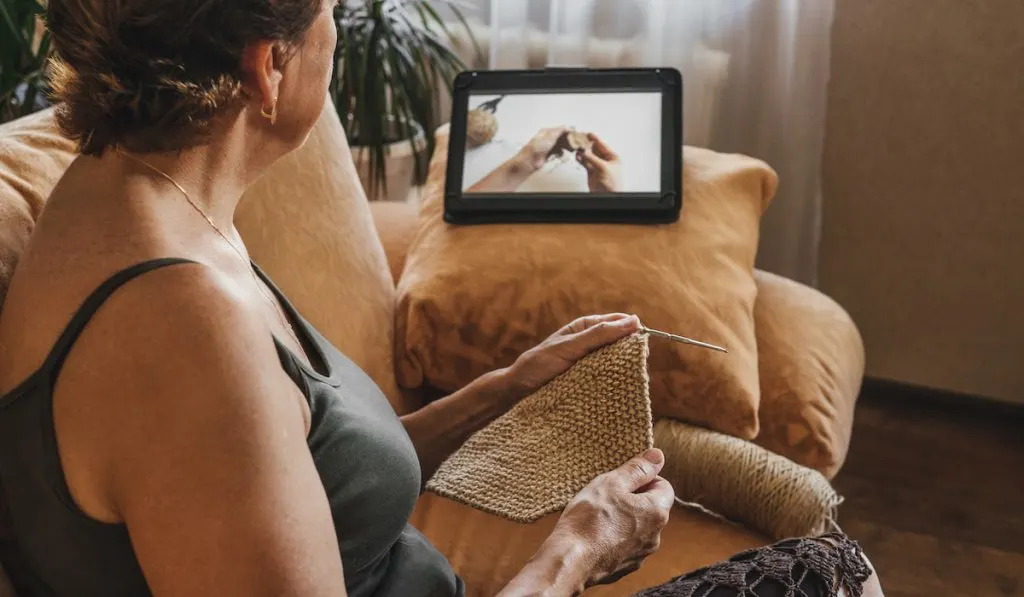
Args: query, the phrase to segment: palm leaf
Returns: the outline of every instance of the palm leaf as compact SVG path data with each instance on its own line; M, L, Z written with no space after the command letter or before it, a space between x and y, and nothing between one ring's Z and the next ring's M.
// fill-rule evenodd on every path
M427 161L435 148L432 132L438 123L439 100L450 94L452 81L458 72L466 68L459 56L449 45L455 38L436 7L446 5L473 38L468 24L456 0L348 0L334 11L339 33L339 48L336 54L340 71L331 85L332 101L344 125L354 152L366 156L370 172L370 196L375 196L378 189L387 190L387 151L390 144L424 134L425 150L415 155L413 176L416 183L425 179Z
M39 108L40 100L44 100L48 91L45 70L50 51L50 35L45 29L38 40L36 27L46 8L37 0L1 0L0 5L0 122L23 116Z

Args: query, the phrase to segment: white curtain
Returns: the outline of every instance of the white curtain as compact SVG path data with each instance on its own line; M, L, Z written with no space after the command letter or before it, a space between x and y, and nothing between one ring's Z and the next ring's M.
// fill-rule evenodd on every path
M469 45L460 45L460 51L476 68L533 68L548 65L625 66L674 66L684 74L684 135L686 143L722 151L744 153L767 161L780 175L779 193L764 218L757 266L812 285L816 282L821 198L820 172L830 54L830 32L835 0L459 0L483 52L481 61L474 60Z

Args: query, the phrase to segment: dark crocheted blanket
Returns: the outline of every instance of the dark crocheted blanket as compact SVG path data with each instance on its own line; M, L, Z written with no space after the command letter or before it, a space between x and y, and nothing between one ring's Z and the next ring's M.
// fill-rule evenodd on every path
M863 584L870 576L870 570L857 543L841 533L830 533L819 537L787 539L766 547L741 552L727 560L675 578L661 585L637 593L634 597L837 597L840 587L845 589L847 597L862 597Z

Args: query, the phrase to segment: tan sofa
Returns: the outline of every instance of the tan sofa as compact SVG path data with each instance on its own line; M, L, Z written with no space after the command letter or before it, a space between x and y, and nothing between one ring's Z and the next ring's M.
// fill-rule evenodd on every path
M406 250L417 231L415 203L367 203L360 189L347 144L335 114L325 114L300 157L278 169L276 181L262 182L259 192L270 198L240 215L239 226L255 259L274 277L308 318L378 381L401 413L422 404L422 396L397 390L392 372L378 364L390 362L391 320L394 316L394 281L401 275ZM755 275L759 291L755 317L759 330L793 329L796 336L759 349L761 378L774 377L769 389L780 400L820 402L827 407L806 406L819 413L833 446L829 457L814 466L831 477L844 459L864 357L857 330L839 306L815 290L760 271ZM518 570L552 528L555 514L531 525L514 524L425 493L411 519L451 560L457 572L467 581L468 595L493 595ZM49 112L0 126L0 300L49 191L74 156L69 143L56 132ZM742 549L767 543L767 537L694 511L677 508L664 534L662 548L639 571L614 585L594 588L588 595L623 595L724 558ZM322 272L321 254L336 275L314 279L307 266L311 261ZM6 540L0 524L0 546ZM794 446L806 438L794 436ZM0 557L9 557L10 544Z

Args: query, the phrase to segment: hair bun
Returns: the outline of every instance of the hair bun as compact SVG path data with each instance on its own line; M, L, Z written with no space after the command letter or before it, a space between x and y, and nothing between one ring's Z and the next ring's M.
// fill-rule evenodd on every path
M58 114L59 124L82 144L82 153L97 153L105 147L121 144L134 151L130 138L137 136L145 137L148 151L162 151L182 148L186 137L199 141L220 109L239 97L242 84L228 74L200 82L188 80L181 68L168 68L154 62L149 72L139 69L116 72L108 68L76 69L59 59L52 60L51 81L55 99L59 101Z
M108 147L121 146L134 151L173 151L201 142L210 131L215 117L237 105L243 91L239 70L243 48L257 40L279 40L290 44L300 40L322 8L321 0L251 0L241 3L224 0L177 0L171 3L148 0L48 0L47 17L56 57L51 60L51 86L57 106L58 123L67 135L78 142L81 153L97 155Z

